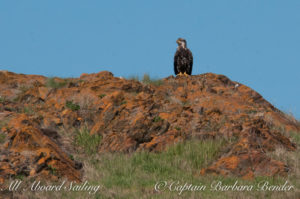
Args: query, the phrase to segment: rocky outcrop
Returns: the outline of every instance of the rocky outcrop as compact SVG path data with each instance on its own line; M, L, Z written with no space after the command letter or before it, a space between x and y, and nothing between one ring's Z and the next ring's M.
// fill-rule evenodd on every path
M225 175L234 175L246 178L264 175L270 176L289 172L289 165L272 159L265 152L272 151L279 146L292 151L296 149L296 145L278 129L283 128L287 131L300 131L300 126L297 121L287 116L269 103L262 96L245 85L232 81L224 76L210 73L186 77L165 77L161 82L147 83L115 77L111 73L106 71L94 74L82 74L80 78L64 79L30 75L24 75L3 71L0 74L0 104L1 132L3 139L1 146L0 171L2 181L6 178L21 174L28 176L45 176L52 179L61 176L66 177L71 180L81 180L82 165L70 158L71 151L59 133L59 129L63 129L68 133L72 133L76 128L87 127L91 134L98 134L103 137L98 152L132 152L141 150L158 151L164 150L166 146L186 139L217 139L222 138L233 140L213 163L207 168L201 170L202 174L209 173Z

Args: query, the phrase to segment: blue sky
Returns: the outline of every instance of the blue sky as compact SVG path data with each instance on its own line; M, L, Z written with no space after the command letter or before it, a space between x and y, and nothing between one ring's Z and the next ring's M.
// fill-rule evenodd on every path
M185 38L194 56L193 74L199 74L209 72L226 75L233 80L243 83L257 91L275 106L300 118L300 11L300 0L227 0L191 1L165 0L161 1L125 0L111 1L89 0L53 0L49 1L33 0L8 0L0 2L0 70L7 70L19 73L66 77L78 77L82 73L92 73L105 70L113 72L115 76L121 76L125 77L147 73L152 77L161 78L173 75L173 58L176 48L176 38L181 37Z

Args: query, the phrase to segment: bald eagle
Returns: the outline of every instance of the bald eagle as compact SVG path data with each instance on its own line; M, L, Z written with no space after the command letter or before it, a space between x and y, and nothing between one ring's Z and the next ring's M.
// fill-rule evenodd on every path
M176 42L178 45L177 50L174 57L174 69L175 75L183 75L188 76L186 75L191 75L192 72L193 60L192 52L187 48L187 44L185 39L181 38L178 38Z

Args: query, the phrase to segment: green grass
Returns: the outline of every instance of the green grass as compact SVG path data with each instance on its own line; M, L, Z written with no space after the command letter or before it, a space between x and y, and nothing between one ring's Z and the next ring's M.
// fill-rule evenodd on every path
M156 153L146 151L142 151L131 154L113 153L114 154L107 153L91 158L88 164L88 169L86 170L95 171L92 173L98 173L100 179L99 183L103 184L106 189L112 190L119 190L120 192L118 197L123 198L138 198L143 196L143 189L146 190L151 191L157 181L166 180L180 180L187 181L191 183L196 183L200 179L197 176L202 168L207 166L216 158L221 148L225 145L226 140L221 139L219 140L211 140L201 141L197 140L182 142L169 147L164 152ZM140 197L134 196L136 191L139 196ZM92 182L97 179L91 179ZM148 192L148 197L151 196Z
M155 116L153 120L153 122L157 122L162 121L164 120L159 116Z
M148 74L144 74L142 81L143 83L147 84L156 85L154 86L159 86L163 84L163 81L160 79L151 79L149 75Z
M21 174L17 174L19 175L14 176L14 179L23 180L24 180L25 176Z
M68 82L68 80L64 79L60 81L57 81L56 78L52 77L50 79L49 77L46 81L46 87L51 88L56 88L54 89L62 88L66 86Z
M8 122L7 120L1 120L0 123L0 129L3 127L7 126Z
M27 91L31 88L25 85L21 85L19 88L19 90L23 93L27 92Z
M182 130L181 129L180 127L176 126L175 125L175 129L178 131Z
M4 103L6 100L6 98L1 96L0 97L0 103Z
M0 136L0 144L3 144L5 142L6 136L5 134L1 133Z
M128 102L125 100L121 102L120 105L126 104Z
M65 106L73 111L76 111L80 109L80 105L79 105L75 103L71 100L72 101L67 100Z
M248 114L254 114L258 113L258 110L252 109L248 109L250 110L246 110L245 113Z
M145 172L151 174L155 174L159 177L163 178L168 177L175 174L179 176L184 177L182 172L187 170L187 171L195 171L204 167L208 166L209 163L211 163L218 153L221 147L225 144L226 140L209 140L201 141L197 140L188 141L182 142L170 147L165 151L160 153L154 153L146 151L134 153L131 159L131 163L133 167L139 167ZM189 173L193 176L193 172Z
M23 114L24 113L27 115L33 115L34 113L34 111L32 107L30 106L24 106L23 110Z
M51 174L53 175L57 175L57 169L51 165L48 165L48 169L49 169Z
M291 138L293 142L295 142L298 146L299 148L300 146L300 132L290 131L292 132L289 132Z
M86 149L84 153L74 154L75 159L84 163L84 177L90 184L103 186L95 195L90 195L83 191L79 192L32 192L24 193L31 198L61 198L158 198L162 199L175 198L202 198L209 199L244 198L248 199L257 198L270 198L274 199L289 198L296 198L296 192L282 192L260 191L253 190L248 192L230 191L210 191L210 185L215 181L221 181L223 185L233 185L237 180L240 185L256 185L263 181L267 181L271 184L276 185L284 184L286 180L297 187L299 187L298 178L291 176L285 178L277 177L258 177L253 180L249 181L234 177L228 177L205 175L203 176L199 174L201 169L206 167L219 157L220 153L224 147L228 147L230 141L223 139L193 140L181 142L167 148L165 151L157 153L144 151L136 152L131 154L117 153L95 153L95 149L98 145L100 141L96 143L97 138L92 139L87 129L82 129L76 133L77 145ZM164 180L169 184L173 182L179 182L179 185L189 184L198 185L205 185L207 188L203 191L194 192L188 191L172 191L167 188L165 190L158 192L154 189L155 184ZM91 149L93 153L88 153Z
M143 78L141 78L137 76L131 76L127 79L132 80L139 81L145 84L156 85L154 86L159 86L163 84L163 81L161 79L153 78L150 77L149 74L144 74Z
M96 134L91 136L89 130L85 127L81 128L83 129L79 129L75 130L75 135L74 144L75 146L79 146L82 152L90 155L96 153L98 149L98 147L101 141L101 136Z
M100 94L98 97L101 99L107 95L105 94Z
M182 106L190 106L191 105L189 101L182 101Z
M70 153L69 158L72 160L74 160L74 156L71 154Z
M18 91L20 91L14 99L12 99L13 102L17 102L24 96L26 92L32 88L32 87L25 85L20 85L18 89L20 90Z
M191 198L268 198L291 198L295 196L295 192L291 192L287 193L283 192L278 193L274 192L260 192L254 190L250 192L239 192L229 191L225 192L219 191L210 191L210 186L213 181L220 181L224 184L233 185L237 179L241 185L256 185L263 181L267 181L271 184L277 185L284 184L286 179L278 177L258 177L251 181L243 180L239 178L233 177L212 176L208 175L203 176L199 175L200 170L211 164L219 155L222 149L230 144L228 140L222 139L216 139L214 140L192 140L179 143L169 147L164 152L158 153L143 151L131 154L122 154L118 153L110 154L106 153L99 156L91 157L87 167L93 174L98 173L98 175L89 177L93 182L97 182L105 187L105 191L100 191L99 198ZM185 182L195 185L205 185L208 187L205 191L199 192L192 192L186 191L179 195L179 192L167 190L159 192L154 191L154 185L160 181L166 181L170 184L173 181L179 181L182 186ZM293 177L287 179L294 185L297 186L297 178Z

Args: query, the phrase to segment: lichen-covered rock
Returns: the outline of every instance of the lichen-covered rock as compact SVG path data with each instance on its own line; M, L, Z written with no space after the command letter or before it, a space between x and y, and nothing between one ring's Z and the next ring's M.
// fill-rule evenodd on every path
M59 136L55 131L44 129L40 129L39 125L24 114L19 114L12 118L6 128L7 129L0 131L7 136L6 142L1 146L0 169L1 178L9 178L13 176L34 176L41 175L44 177L55 180L62 176L66 177L70 180L80 181L81 177L81 173L79 169L81 168L80 163L74 162L60 149Z
M272 151L277 147L282 147L288 150L295 150L296 146L290 141L288 137L280 132L277 127L284 128L288 131L300 131L300 126L298 122L284 114L264 99L261 95L244 85L233 81L224 76L210 73L186 77L175 77L171 76L163 79L160 85L142 83L138 81L114 77L112 73L106 71L93 74L82 74L79 78L65 79L55 78L52 83L45 77L41 76L16 74L10 72L0 71L0 119L7 122L1 126L1 133L5 138L1 144L0 169L1 178L8 178L14 175L23 174L27 176L45 176L51 178L62 176L74 180L81 180L80 165L69 158L67 148L60 140L58 132L62 127L68 134L81 127L87 127L91 134L98 134L102 136L99 152L115 151L130 152L143 150L156 151L164 150L166 146L187 139L208 139L223 138L235 140L210 166L201 170L202 175L208 173L226 175L230 174L247 178L264 175L269 176L277 174L284 174L289 171L289 166L268 157L267 152Z

